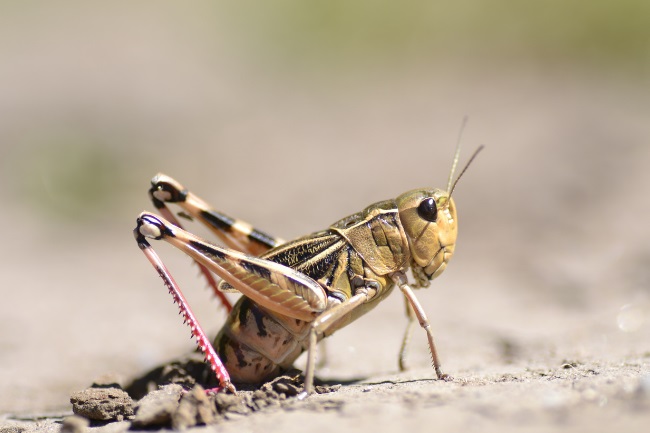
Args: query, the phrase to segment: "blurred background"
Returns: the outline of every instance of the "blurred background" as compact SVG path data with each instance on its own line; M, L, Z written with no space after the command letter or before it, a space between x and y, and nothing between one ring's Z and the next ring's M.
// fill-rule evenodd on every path
M421 186L445 187L462 118L470 116L463 136L461 165L480 143L487 146L461 180L455 194L461 224L456 256L444 275L420 296L434 324L444 362L452 375L513 359L530 364L543 353L561 358L649 356L650 350L650 232L648 228L650 172L650 4L645 0L516 2L512 0L439 2L342 1L338 2L113 2L101 4L78 1L0 3L0 169L3 235L0 244L0 412L66 408L68 395L108 371L130 377L193 348L164 287L134 243L131 232L139 211L152 208L146 195L150 178L159 171L169 174L222 211L286 239L315 231L372 203ZM403 325L402 301L396 297L331 341L329 365L320 375L340 378L394 370ZM225 318L187 258L163 244L157 248L178 279L207 329L216 330ZM425 340L416 336L410 364L428 366Z

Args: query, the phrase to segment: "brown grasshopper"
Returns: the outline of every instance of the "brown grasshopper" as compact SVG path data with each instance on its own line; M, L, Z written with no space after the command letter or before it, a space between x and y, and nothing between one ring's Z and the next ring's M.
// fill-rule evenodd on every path
M448 379L441 371L430 324L411 287L427 287L431 280L443 272L454 252L457 234L456 206L451 196L458 181L483 146L475 152L456 180L452 182L461 147L457 148L446 191L435 188L416 189L405 193L394 199L379 202L334 223L327 229L287 242L268 235L243 222L216 211L172 178L160 173L153 178L149 194L155 206L168 220L144 211L138 218L134 234L139 246L156 269L176 302L220 384L220 388L235 392L234 383L260 383L287 370L304 350L308 351L303 397L312 392L318 341L352 322L373 308L398 285L406 300L409 323L400 354L400 368L410 328L415 318L426 332L434 368L438 379ZM146 239L165 240L194 259L212 287L230 312L225 324L212 344L201 328L174 279ZM182 229L179 222L167 207L168 202L181 207L185 216L205 224L229 249L214 245ZM222 292L237 291L243 295L233 308ZM405 273L410 268L416 284L409 284ZM212 272L222 279L217 285Z

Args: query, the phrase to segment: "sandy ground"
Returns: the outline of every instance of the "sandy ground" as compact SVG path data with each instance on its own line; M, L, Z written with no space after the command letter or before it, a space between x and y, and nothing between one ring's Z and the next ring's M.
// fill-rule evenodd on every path
M481 176L489 172L498 149L489 148L459 187L458 202L470 233L462 232L456 255L445 274L427 290L418 293L432 320L445 370L456 378L451 384L433 380L424 335L416 330L409 355L410 371L397 373L397 352L405 321L399 296L393 296L362 320L332 337L328 346L328 364L317 372L320 378L345 384L337 393L320 395L280 408L272 408L232 419L212 428L222 431L301 431L307 423L312 431L349 430L386 431L404 428L415 431L480 429L490 431L562 429L568 431L643 431L650 421L650 327L648 320L646 235L622 226L610 252L599 250L590 235L553 249L559 238L573 236L571 227L561 236L555 231L529 236L510 232L509 215L500 215L501 225L487 227L480 220L487 214L467 198L483 191ZM57 250L65 236L34 231L15 234L12 243L14 257L37 256L38 272L27 262L15 260L11 273L21 282L3 306L1 432L58 431L63 417L71 413L68 397L106 373L118 374L125 381L162 362L187 352L192 347L171 303L157 278L131 240L129 222L134 214L126 216L122 232L96 233L78 241L75 248ZM189 261L162 248L207 329L217 329L224 314L197 281ZM620 217L616 209L629 199L637 185L613 197L616 204L600 203L585 213L602 222ZM91 428L97 431L122 431L130 427L126 422ZM530 252L530 243L539 245L541 251ZM530 180L529 193L539 186ZM149 207L143 194L141 208Z
M151 10L122 17L117 9L33 22L13 14L14 24L0 26L5 35L0 80L1 223L0 384L0 433L59 430L63 418L71 413L70 395L109 373L125 381L192 350L192 343L160 281L137 248L130 234L139 211L152 208L145 195L150 177L160 170L174 176L221 210L287 239L317 230L370 204L424 185L444 187L463 115L471 117L463 138L465 159L479 143L488 145L455 190L461 228L456 253L446 272L419 296L431 320L445 371L456 379L448 383L433 380L424 333L414 332L407 373L397 372L397 354L405 322L402 300L395 293L373 312L329 339L327 364L316 373L321 379L344 385L337 391L229 420L209 430L230 431L384 431L645 431L650 423L650 199L650 99L646 82L570 65L474 63L453 59L389 69L364 69L345 75L287 74L285 69L265 70L219 42L206 43L208 24L192 13L177 13L170 5L150 18ZM225 317L186 258L169 248L159 248L205 327L215 333ZM115 432L129 428L125 422L92 427L92 431ZM91 63L85 54L90 47L103 50ZM28 38L36 27L43 36Z

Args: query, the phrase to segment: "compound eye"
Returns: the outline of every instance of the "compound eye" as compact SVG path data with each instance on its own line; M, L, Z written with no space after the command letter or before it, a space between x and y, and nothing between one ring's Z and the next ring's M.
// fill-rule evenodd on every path
M436 201L432 198L424 198L420 203L417 210L419 216L427 221L432 222L436 222L437 216L437 208Z

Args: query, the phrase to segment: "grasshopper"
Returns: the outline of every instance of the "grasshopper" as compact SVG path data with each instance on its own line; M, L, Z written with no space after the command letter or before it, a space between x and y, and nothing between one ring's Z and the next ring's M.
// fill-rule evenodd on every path
M265 233L215 210L171 177L159 173L152 180L149 195L154 205L165 218L144 211L138 218L134 235L141 250L156 269L172 295L218 380L220 385L210 391L228 390L236 393L233 383L261 383L288 369L303 351L307 350L303 397L312 393L318 341L352 322L373 308L397 286L405 297L409 322L400 353L400 368L411 326L416 318L426 333L437 379L449 379L442 373L429 320L411 288L425 287L444 271L455 250L458 223L455 203L451 196L456 184L483 146L478 148L454 182L453 177L460 151L458 145L446 189L428 188L410 190L394 199L381 201L336 222L328 228L288 242ZM170 273L151 246L147 239L164 240L196 260L210 285L229 311L227 321L212 343L207 337ZM197 220L207 226L228 248L214 245L184 230L167 205L173 203L182 209L180 215ZM232 307L223 292L239 291L243 296ZM409 284L406 273L410 267L415 284ZM218 284L213 273L222 279Z

